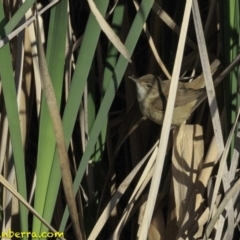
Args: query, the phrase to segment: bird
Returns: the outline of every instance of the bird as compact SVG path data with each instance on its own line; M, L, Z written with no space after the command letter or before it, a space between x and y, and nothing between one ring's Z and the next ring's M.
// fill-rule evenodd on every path
M158 124L162 125L166 108L167 101L169 96L169 92L171 80L163 80L158 76L152 74L148 74L138 78L129 76L129 78L135 82L137 91L137 99L139 103L140 109L143 115ZM188 119L192 112L199 98L205 91L205 87L198 88L194 88L194 80L191 82L181 82L179 81L177 90L175 103L173 112L172 123L173 126L177 126L182 124ZM202 81L204 85L204 79L197 79L195 85L197 86Z

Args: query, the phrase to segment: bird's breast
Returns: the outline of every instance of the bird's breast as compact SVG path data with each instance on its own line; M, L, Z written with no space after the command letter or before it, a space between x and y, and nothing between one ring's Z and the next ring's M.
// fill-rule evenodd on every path
M146 98L141 101L139 101L140 111L141 109L142 114L151 120L157 123L158 124L162 124L163 121L164 111L154 109L152 105L152 99L148 98Z

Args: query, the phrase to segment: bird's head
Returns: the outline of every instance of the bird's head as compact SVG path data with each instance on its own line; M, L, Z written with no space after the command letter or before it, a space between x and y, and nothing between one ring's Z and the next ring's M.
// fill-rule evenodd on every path
M138 100L140 101L144 100L147 96L147 95L151 94L152 95L159 94L159 79L155 76L151 74L147 74L139 78L132 77L128 77L136 83L137 88Z

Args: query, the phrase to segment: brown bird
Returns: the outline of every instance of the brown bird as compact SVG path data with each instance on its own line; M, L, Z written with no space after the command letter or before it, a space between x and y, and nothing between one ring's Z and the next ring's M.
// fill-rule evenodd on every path
M169 90L171 81L169 80L163 80L159 77L155 76L151 74L147 74L139 78L129 77L131 79L136 83L137 91L137 97L142 114L158 124L162 124L165 112L167 102L169 94ZM176 97L172 121L172 125L179 125L185 122L192 112L193 109L198 100L199 96L206 90L203 88L195 89L193 86L194 82L188 83L179 82ZM204 83L204 79L200 79L195 82L199 85L200 81Z

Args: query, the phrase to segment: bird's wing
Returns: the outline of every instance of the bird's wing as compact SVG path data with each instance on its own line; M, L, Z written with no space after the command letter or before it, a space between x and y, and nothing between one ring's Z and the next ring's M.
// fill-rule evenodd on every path
M175 105L174 107L182 106L189 103L194 100L198 98L204 91L204 89L198 89L198 90L187 88L179 88L177 91L176 102L175 100ZM158 96L158 98L152 99L152 107L157 111L163 111L166 109L166 105L168 97L168 95L162 94L160 99Z
M189 88L180 88L177 90L177 94L175 103L175 107L180 106L187 104L192 101L198 98L204 91L204 89L197 89L197 90Z

